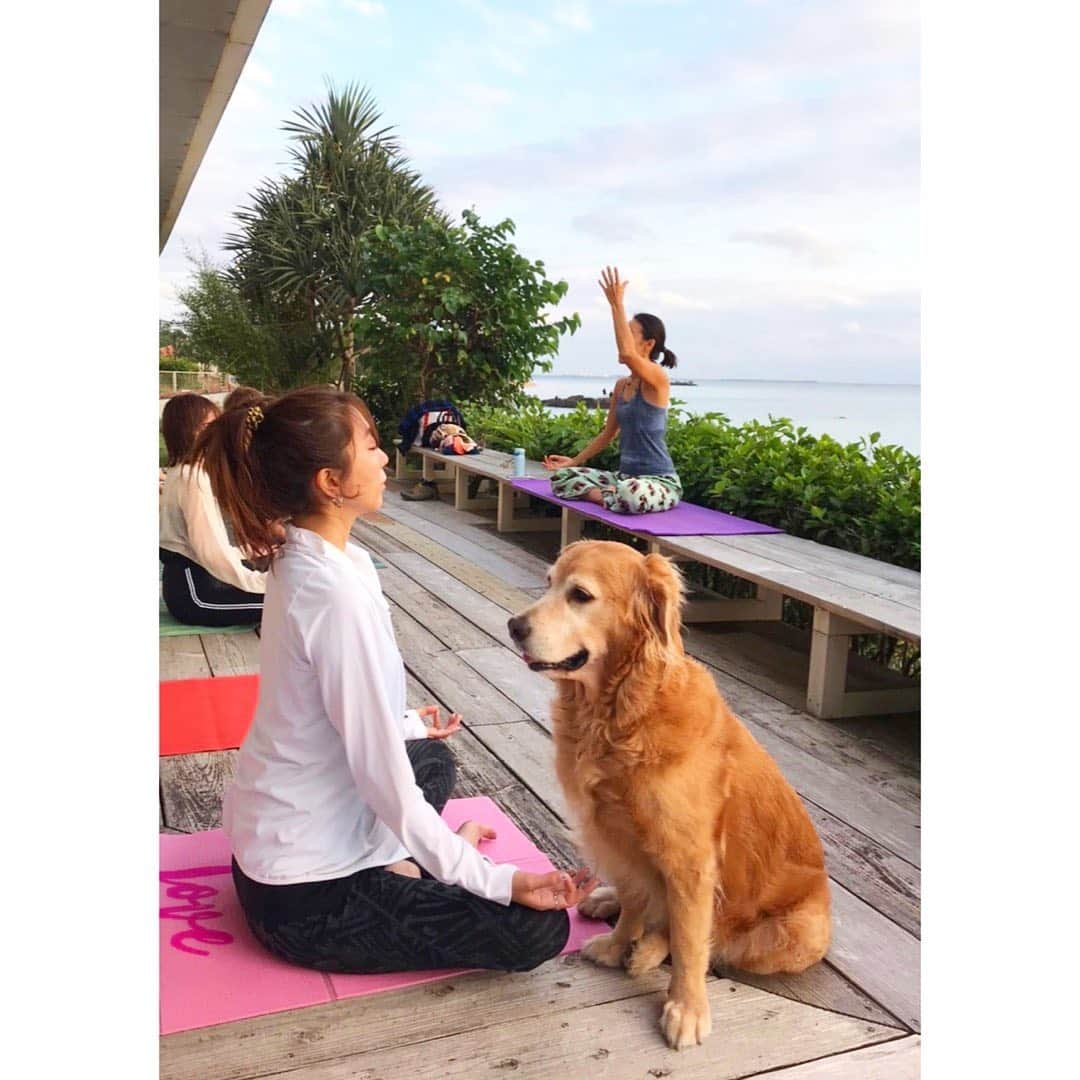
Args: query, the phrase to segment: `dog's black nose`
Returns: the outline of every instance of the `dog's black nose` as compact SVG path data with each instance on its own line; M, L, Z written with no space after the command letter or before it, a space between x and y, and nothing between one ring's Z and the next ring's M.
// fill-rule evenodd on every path
M513 616L508 621L508 628L511 638L518 643L522 643L529 634L527 622L522 616Z

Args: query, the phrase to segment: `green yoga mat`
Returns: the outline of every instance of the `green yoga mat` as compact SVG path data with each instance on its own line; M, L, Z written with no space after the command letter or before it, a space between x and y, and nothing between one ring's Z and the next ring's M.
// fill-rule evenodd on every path
M199 626L178 622L168 611L160 595L161 569L159 564L159 637L167 637L187 635L201 635L245 633L251 631L254 627L250 625L218 627L209 627ZM384 568L388 565L381 560L372 556L374 564L378 570Z
M178 622L167 610L162 599L159 608L159 637L168 637L186 635L204 635L245 633L254 630L253 625L217 627L208 627L192 625Z

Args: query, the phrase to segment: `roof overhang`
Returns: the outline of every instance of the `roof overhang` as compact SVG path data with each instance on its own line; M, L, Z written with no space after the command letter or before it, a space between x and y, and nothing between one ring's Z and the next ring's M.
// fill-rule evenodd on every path
M267 12L271 0L160 0L159 17L160 82L159 117L160 250L163 249Z

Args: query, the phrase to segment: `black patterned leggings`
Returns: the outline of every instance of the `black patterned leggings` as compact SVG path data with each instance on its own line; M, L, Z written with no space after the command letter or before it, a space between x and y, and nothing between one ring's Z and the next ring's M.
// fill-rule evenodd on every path
M333 973L367 974L461 967L527 972L561 952L569 936L569 918L565 911L536 911L512 902L508 907L477 896L460 887L444 885L427 875L417 880L376 867L340 879L294 885L267 885L250 880L233 860L233 877L240 903L253 934L272 953L298 965ZM427 800L441 812L453 789L456 770L451 752L439 741L416 740L405 743L417 780Z

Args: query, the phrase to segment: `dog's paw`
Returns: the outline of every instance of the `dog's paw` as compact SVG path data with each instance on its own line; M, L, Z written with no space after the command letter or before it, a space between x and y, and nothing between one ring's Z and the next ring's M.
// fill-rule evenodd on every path
M578 909L582 915L590 918L606 920L617 916L620 911L620 907L615 888L611 886L599 886L591 894L579 903Z
M633 946L625 961L626 970L631 976L636 978L660 966L669 955L669 941L666 935L655 931L651 931L644 934Z
M601 966L618 967L622 965L624 946L616 940L613 932L599 935L589 940L582 948L581 955L585 958Z
M695 1004L688 1001L670 1000L665 1003L660 1022L660 1027L669 1046L678 1051L701 1043L712 1031L710 1007L707 1000L703 998L700 1004Z

